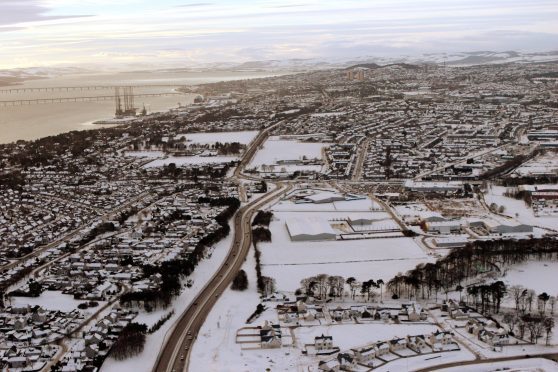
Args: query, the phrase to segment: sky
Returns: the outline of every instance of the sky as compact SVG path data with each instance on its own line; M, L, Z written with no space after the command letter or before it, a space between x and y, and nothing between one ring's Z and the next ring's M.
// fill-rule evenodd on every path
M0 69L52 66L190 66L218 62L240 62L260 60L311 59L338 60L362 57L393 57L434 53L470 52L483 50L536 52L558 50L558 0L550 0L262 0L0 0Z

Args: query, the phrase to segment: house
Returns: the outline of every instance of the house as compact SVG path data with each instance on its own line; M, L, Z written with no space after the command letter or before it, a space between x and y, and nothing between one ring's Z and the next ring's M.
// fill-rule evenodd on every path
M348 353L339 353L337 356L338 363L339 361L340 370L346 371L350 371L354 369L357 363L356 360L353 355L352 355Z
M414 302L413 303L407 304L402 304L402 308L400 312L400 315L405 315L407 316L409 321L417 321L426 320L427 318L427 314L422 307L418 304Z
M8 358L7 362L10 367L16 369L23 368L27 365L28 361L27 357L21 356L14 356L16 357L12 357Z
M389 347L390 351L395 352L399 350L402 350L407 348L407 339L405 338L395 338L389 341Z
M262 348L280 348L282 345L282 341L281 337L282 337L280 326L277 324L272 324L266 321L260 330L260 339Z
M336 372L340 371L340 364L337 358L336 358L325 361L320 361L318 367L319 371L330 372Z
M495 332L488 330L483 330L479 332L478 336L479 340L480 340L492 346L502 346L509 345L510 341L509 335L503 329L499 329L499 330Z
M422 353L422 349L428 348L428 344L426 342L424 335L417 335L415 336L407 336L407 347L414 351L418 353Z
M316 336L315 339L314 343L315 349L319 351L322 350L328 350L333 348L333 345L332 336L324 336L323 334L320 336Z
M485 326L484 323L476 319L472 318L468 320L466 325L465 326L467 332L476 336L478 336L480 332L484 330Z
M377 342L375 346L376 348L376 356L381 356L386 354L390 352L390 347L388 343L386 342L380 341L382 342Z
M444 345L448 344L453 343L453 337L450 331L436 331L429 336L429 342L431 345L440 344Z
M375 358L377 353L377 349L375 345L371 345L373 346L369 346L361 348L355 349L351 349L358 363L366 364L370 361Z

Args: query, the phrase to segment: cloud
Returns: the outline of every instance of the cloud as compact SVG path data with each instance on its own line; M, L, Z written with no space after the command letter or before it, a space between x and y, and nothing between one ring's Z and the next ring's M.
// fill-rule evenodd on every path
M52 20L61 19L83 17L87 17L90 15L58 15L56 16L48 15L49 9L41 4L41 2L37 0L2 0L0 3L0 26L17 24L29 22Z
M186 8L199 7L203 7L213 5L213 3L191 3L189 4L185 4L175 6L178 8Z

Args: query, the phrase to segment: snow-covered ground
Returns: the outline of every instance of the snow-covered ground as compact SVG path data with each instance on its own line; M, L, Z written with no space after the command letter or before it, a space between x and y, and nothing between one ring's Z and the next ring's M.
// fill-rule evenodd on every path
M264 143L263 148L258 150L248 168L257 168L261 170L261 165L275 165L275 171L280 171L283 167L289 172L305 170L321 170L321 166L311 165L294 165L276 164L281 160L301 160L305 156L309 159L322 159L322 148L329 145L325 143L307 142L302 142L294 140L286 140L282 139L278 136L272 136Z
M238 156L184 156L178 157L172 156L162 159L157 159L145 165L146 168L157 167L161 167L173 163L178 166L185 164L207 164L226 163L239 160Z
M143 158L147 159L151 159L162 158L165 156L164 152L160 151L127 151L123 153L126 156Z
M558 283L556 279L558 271L558 262L550 261L527 261L527 262L515 265L512 266L506 269L506 274L503 279L507 285L521 285L529 289L533 289L538 294L545 292L552 296L558 294Z
M485 200L488 205L494 203L505 208L503 214L512 218L521 223L557 230L558 230L558 216L546 216L536 217L531 208L527 206L523 200L518 200L504 196L507 187L497 186L490 186L485 196Z
M253 312L260 301L256 286L255 259L251 249L243 268L247 272L249 285L246 291L235 291L227 289L209 314L197 337L192 349L190 361L190 371L248 372L257 371L264 371L269 368L274 371L298 371L297 365L300 354L299 350L288 348L257 350L241 350L240 345L235 343L237 329L246 326L246 320ZM274 309L270 308L263 313L251 326L261 325L264 320L273 320L277 323L277 317Z
M178 319L183 311L188 307L190 303L217 270L230 248L233 237L232 233L224 239L215 245L210 258L203 259L196 268L193 274L188 278L193 280L193 284L191 288L184 288L180 296L175 299L170 307L166 309L160 309L151 313L147 313L141 309L135 322L144 322L149 326L153 324L172 310L175 310L174 315L168 320L164 324L159 330L152 334L148 335L143 352L139 355L122 361L118 361L112 358L108 358L102 365L101 371L106 372L151 371L160 350L164 343L164 339L167 333Z
M441 372L481 372L504 371L504 370L512 372L553 372L558 371L558 363L542 358L534 358L528 359L510 361L486 363L471 365L461 365L457 367L447 368L438 370Z
M230 143L237 142L241 144L249 144L257 135L259 131L232 131L228 132L208 132L186 133L176 135L175 138L179 139L184 136L188 142L203 145L211 145L217 142L224 143Z
M410 238L384 238L341 241L308 241L300 242L292 241L286 226L287 219L296 218L313 218L317 216L324 219L365 218L376 219L383 223L392 221L386 212L369 211L376 204L368 199L318 204L305 203L297 204L287 201L282 201L270 208L274 214L270 227L273 242L259 243L259 247L262 253L262 274L276 279L278 289L284 291L295 291L303 278L323 273L348 277L353 276L358 280L379 279L388 280L400 272L405 272L420 263L433 260Z
M88 302L85 300L77 300L72 297L74 295L64 294L60 291L45 291L38 297L11 297L11 305L15 307L24 307L28 305L32 307L37 305L47 310L57 310L67 312L77 309L77 306L81 303ZM106 303L102 301L98 301L99 305L96 307L86 310L86 312L94 312Z

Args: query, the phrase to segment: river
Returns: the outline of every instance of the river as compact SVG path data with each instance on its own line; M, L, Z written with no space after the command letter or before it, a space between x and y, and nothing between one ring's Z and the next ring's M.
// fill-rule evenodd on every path
M115 105L113 100L93 102L75 102L40 104L17 106L0 107L0 143L7 143L22 139L30 140L74 130L91 129L101 127L91 123L94 121L114 118ZM0 87L0 90L12 88L65 87L80 86L113 85L153 85L157 84L168 85L190 85L232 80L266 77L279 74L267 72L218 71L214 72L144 72L88 74L67 75L43 79L29 80L21 84L8 87ZM7 94L0 94L0 101L66 97L97 96L114 95L114 89L101 90L60 92L26 92ZM178 106L178 103L185 104L191 103L193 95L177 96L136 97L135 106L141 109L144 105L149 112L163 111ZM134 94L172 92L173 88L159 87L155 88L135 88Z

